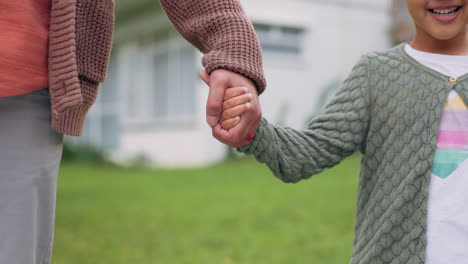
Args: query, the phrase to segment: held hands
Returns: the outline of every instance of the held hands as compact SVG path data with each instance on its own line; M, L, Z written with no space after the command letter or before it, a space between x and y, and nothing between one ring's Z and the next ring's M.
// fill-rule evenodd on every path
M225 70L216 70L210 76L204 71L200 72L200 76L210 88L210 91L207 104L207 122L212 128L213 136L220 141L232 147L240 147L249 144L255 135L262 115L259 103L259 98L255 86L252 81L242 75Z
M221 128L229 130L237 125L241 120L241 116L247 112L251 109L251 103L253 96L245 87L235 87L226 89L224 97L223 107L223 111L220 118Z

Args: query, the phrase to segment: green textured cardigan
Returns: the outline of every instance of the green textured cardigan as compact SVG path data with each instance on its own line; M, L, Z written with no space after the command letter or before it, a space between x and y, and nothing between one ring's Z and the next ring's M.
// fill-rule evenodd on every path
M403 44L386 51L373 53L363 56L334 98L327 106L322 114L316 118L302 131L272 125L263 119L252 143L238 150L253 155L260 161L267 164L275 176L286 182L298 182L333 166L359 149L362 154L360 178L359 183L352 264L407 263L422 264L425 260L427 204L429 184L443 108L450 90L454 88L468 105L468 74L455 80L436 72L420 64L407 55Z

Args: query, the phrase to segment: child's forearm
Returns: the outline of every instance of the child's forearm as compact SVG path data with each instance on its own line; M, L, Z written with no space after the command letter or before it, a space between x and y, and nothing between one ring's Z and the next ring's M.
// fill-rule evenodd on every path
M269 123L264 118L261 122L254 140L251 144L238 149L242 152L254 155L259 161L267 164L275 176L286 182L296 182L309 177L335 165L358 149L363 147L363 143L367 133L369 121L369 111L370 107L368 91L366 65L362 62L354 68L352 74L345 82L343 87L327 106L325 112L311 122L305 130L299 131L291 128L275 126Z

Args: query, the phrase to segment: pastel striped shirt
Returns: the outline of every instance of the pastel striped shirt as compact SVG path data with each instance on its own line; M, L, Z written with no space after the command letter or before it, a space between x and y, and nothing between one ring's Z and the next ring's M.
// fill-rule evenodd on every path
M455 91L451 91L447 103L444 108L443 116L438 138L438 143L433 168L433 175L442 178L446 178L453 174L468 157L468 110L461 98Z
M443 263L458 264L466 263L468 252L465 247L468 243L468 135L468 108L456 91L451 90L443 110L439 132L437 148L435 154L429 190L427 220L427 233L426 264L439 264ZM416 60L425 66L450 77L459 77L468 73L468 56L455 56L427 53L418 51L407 45L405 51Z

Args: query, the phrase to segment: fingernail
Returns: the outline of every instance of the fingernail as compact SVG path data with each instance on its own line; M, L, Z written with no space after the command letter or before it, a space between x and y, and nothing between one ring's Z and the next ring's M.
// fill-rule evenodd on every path
M240 121L240 117L238 116L236 116L235 119L236 122Z
M249 101L247 104L246 102L246 107L249 108L251 107L251 103Z
M213 116L208 116L207 119L207 123L212 127L213 127L217 124L219 119L217 118L219 117Z

